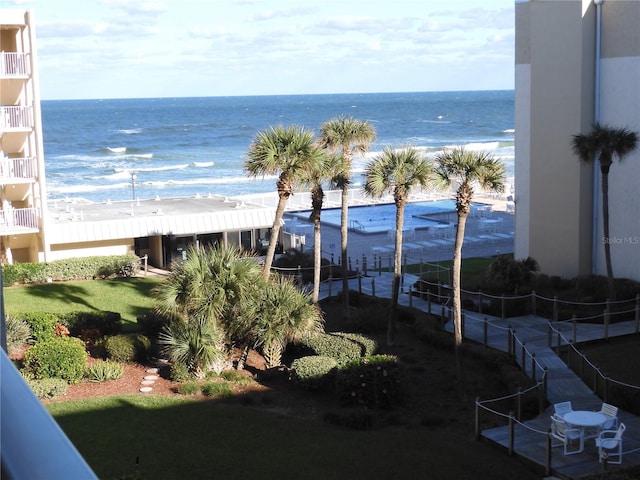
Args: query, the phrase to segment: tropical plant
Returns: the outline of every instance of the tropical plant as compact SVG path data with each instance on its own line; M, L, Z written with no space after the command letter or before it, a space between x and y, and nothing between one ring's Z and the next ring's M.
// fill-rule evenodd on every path
M265 279L269 277L281 226L282 219L288 199L294 192L296 187L304 178L308 178L309 172L317 170L323 159L324 155L315 142L313 132L299 126L276 126L258 133L251 144L247 154L248 160L244 162L244 170L252 177L278 174L277 189L279 199L273 224L268 248L266 254L263 275Z
M537 261L531 257L518 260L509 255L500 255L493 260L489 266L487 273L487 279L491 286L502 293L505 293L517 295L521 287L530 284L539 268Z
M11 356L20 352L31 336L31 329L29 325L26 321L13 316L6 316L6 331L7 351Z
M341 169L335 178L337 186L342 190L341 199L341 254L343 313L345 320L349 318L348 255L347 249L348 243L348 192L351 181L351 166L354 155L367 153L376 136L375 128L368 122L355 119L351 117L339 116L322 124L320 128L320 145L329 151L339 153L342 165Z
M458 218L452 264L452 276L454 331L457 369L459 378L459 388L462 393L462 364L460 348L462 344L462 323L460 275L462 260L462 248L464 240L466 221L471 210L475 186L483 190L493 192L503 192L505 177L503 162L486 152L467 151L457 147L452 149L446 149L435 157L435 170L436 180L443 186L457 185L456 198L456 210Z
M199 321L191 321L175 320L165 327L158 337L162 353L166 354L173 362L185 364L193 374L202 379L208 370L222 371L227 365L223 362L227 355L224 346L224 334L216 327L215 323L203 319Z
M392 191L396 210L394 272L391 307L388 320L387 339L387 344L392 346L395 336L395 327L401 278L404 212L412 188L418 186L425 188L432 182L433 172L432 164L414 148L408 147L397 149L385 147L384 151L367 164L365 171L365 191L369 196L380 197L388 191Z
M605 262L606 266L610 299L615 300L616 295L610 248L609 205L609 172L615 155L621 160L625 156L637 148L638 138L638 133L622 128L614 128L595 123L590 133L574 135L572 141L573 150L580 160L587 162L599 162L601 175L602 210Z
M275 276L272 281L263 287L261 298L255 313L253 330L253 343L255 347L261 348L265 359L267 368L272 368L281 364L282 352L288 343L293 342L322 331L323 325L322 313L318 306L310 303L307 295L299 291L291 279L281 276Z
M218 350L223 351L224 342L235 341L248 345L244 340L248 335L245 329L251 329L256 296L258 296L263 283L260 268L254 257L244 255L238 248L230 246L219 246L208 248L189 248L184 261L174 264L170 275L156 290L157 305L156 309L159 313L187 323L195 323L192 334L200 330L209 332L209 327L205 328L200 325L207 323L212 324L211 328L219 332Z

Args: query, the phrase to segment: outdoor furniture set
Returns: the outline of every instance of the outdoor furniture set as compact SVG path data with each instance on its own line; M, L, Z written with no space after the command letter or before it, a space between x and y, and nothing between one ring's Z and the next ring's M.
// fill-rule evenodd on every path
M625 423L618 423L618 408L607 403L603 403L600 411L573 410L571 402L562 402L554 405L555 412L551 417L551 428L552 446L563 446L565 456L583 452L585 447L585 440L594 438L600 461L606 458L609 464L620 464L622 460L623 435L626 429Z

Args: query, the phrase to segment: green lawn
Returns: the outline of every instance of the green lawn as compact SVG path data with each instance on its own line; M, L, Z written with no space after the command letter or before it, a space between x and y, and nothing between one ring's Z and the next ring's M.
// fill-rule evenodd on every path
M152 289L157 285L160 280L153 278L129 278L124 279L93 281L69 282L4 288L5 314L14 315L27 312L47 312L57 314L62 314L77 311L110 311L120 313L124 323L135 323L137 316L149 310L153 305Z
M394 428L362 432L332 426L319 420L296 418L253 408L249 398L236 399L231 402L214 400L200 402L178 399L129 395L79 402L52 403L46 406L96 473L101 479L114 480L134 472L137 457L143 478L170 480L217 478L254 479L258 478L343 480L359 479L429 478L470 480L479 478L532 480L538 478L515 458L511 457L489 445L453 435L444 428L433 429L423 428L414 429ZM458 453L450 451L454 444Z

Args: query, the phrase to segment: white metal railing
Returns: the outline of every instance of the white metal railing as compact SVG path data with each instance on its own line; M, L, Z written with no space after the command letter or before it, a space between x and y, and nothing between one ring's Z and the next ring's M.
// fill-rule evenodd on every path
M37 159L33 157L24 157L22 158L0 158L0 179L14 178L27 179L33 179L37 178ZM6 183L1 180L0 183Z
M6 234L26 228L29 229L38 229L38 220L40 216L39 210L35 208L7 208L9 209L0 210L0 234Z
M30 76L30 67L29 54L20 52L2 52L0 55L0 75L4 77L17 77Z
M29 55L28 53L14 52L2 52L0 55L0 75L4 77L17 77L30 76L30 66Z
M31 128L33 127L33 108L30 106L0 106L0 130Z

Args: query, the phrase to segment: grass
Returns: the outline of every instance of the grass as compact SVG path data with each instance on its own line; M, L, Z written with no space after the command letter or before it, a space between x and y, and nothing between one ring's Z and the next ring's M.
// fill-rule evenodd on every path
M109 480L133 473L138 458L143 479L224 478L240 478L355 479L424 478L475 480L481 472L491 472L490 478L498 479L519 478L525 480L538 478L515 459L494 450L491 446L466 438L461 439L441 428L436 431L395 429L363 432L342 429L311 419L296 418L214 400L196 402L183 399L139 396L122 396L75 402L52 403L47 407L100 478ZM499 461L502 467L497 469L490 464ZM452 444L460 453L452 453Z
M56 314L63 314L79 311L95 312L104 311L110 311L120 313L123 323L136 323L136 318L150 309L153 305L152 289L160 282L156 278L128 278L124 279L92 281L71 282L4 288L5 311L7 315L15 315L28 312L46 312Z

